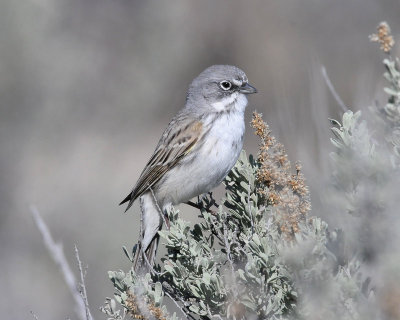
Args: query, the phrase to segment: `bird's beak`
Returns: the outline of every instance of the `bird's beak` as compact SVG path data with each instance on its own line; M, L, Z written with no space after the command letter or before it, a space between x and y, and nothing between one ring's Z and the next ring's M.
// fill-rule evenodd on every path
M239 89L240 92L246 94L250 94L257 93L257 89L249 84L247 83L246 83L242 85Z

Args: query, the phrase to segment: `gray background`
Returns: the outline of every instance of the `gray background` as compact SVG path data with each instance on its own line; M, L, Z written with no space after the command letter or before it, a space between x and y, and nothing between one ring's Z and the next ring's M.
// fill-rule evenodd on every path
M32 319L31 309L42 319L74 319L73 302L59 272L46 251L29 211L29 205L36 204L58 242L62 242L69 261L75 267L73 245L78 244L83 261L88 264L87 286L90 304L96 318L101 319L98 308L113 291L105 271L130 268L120 249L123 244L130 246L137 240L138 222L138 204L125 215L118 204L134 184L169 120L183 105L190 80L211 64L234 64L243 69L259 93L250 97L247 122L254 108L262 112L279 140L284 143L291 160L301 160L312 192L313 214L322 216L334 226L339 220L323 211L323 193L325 182L329 177L328 153L331 149L328 118L338 118L341 111L324 84L320 70L324 64L340 96L354 110L371 106L375 99L385 101L381 93L382 53L367 39L380 21L387 20L397 35L400 31L399 0L358 0L204 1L36 0L13 1L2 0L0 4L0 243L0 313L2 319ZM245 143L247 152L257 153L257 140L248 127ZM187 217L194 213L188 207L181 206Z

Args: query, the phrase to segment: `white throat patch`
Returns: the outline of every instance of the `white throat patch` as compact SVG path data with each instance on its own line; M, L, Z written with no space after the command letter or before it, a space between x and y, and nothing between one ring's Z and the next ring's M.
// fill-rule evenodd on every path
M210 105L217 111L221 111L226 110L226 108L230 105L234 103L234 106L231 107L235 109L238 111L244 111L245 108L247 104L247 99L245 95L238 92L233 92L230 96L225 98L220 101L216 102Z

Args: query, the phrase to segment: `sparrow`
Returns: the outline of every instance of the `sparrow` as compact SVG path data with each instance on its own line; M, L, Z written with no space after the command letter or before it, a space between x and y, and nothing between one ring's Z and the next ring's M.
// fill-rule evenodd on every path
M245 130L244 113L248 103L247 95L258 92L255 88L249 84L246 74L240 69L234 66L226 65L213 65L205 70L193 80L188 89L185 105L170 122L162 135L154 152L132 190L120 204L128 203L125 212L130 208L136 199L140 198L141 215L141 232L134 260L134 270L138 270L142 265L153 266L159 239L158 232L162 227L166 214L171 206L186 202L195 197L211 190L220 184L235 164L242 149Z

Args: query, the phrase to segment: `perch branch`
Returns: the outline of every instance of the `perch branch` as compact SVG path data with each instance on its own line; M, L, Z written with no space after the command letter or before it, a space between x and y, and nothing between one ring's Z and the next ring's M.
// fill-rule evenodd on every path
M65 256L63 251L62 244L58 243L54 241L48 228L41 216L38 210L35 206L31 206L30 209L32 215L35 223L38 229L42 236L45 245L49 253L53 260L59 268L64 278L64 280L75 302L76 306L76 312L80 320L91 320L91 318L87 318L86 314L86 307L84 302L77 288L77 282L74 274L71 269Z
M79 252L77 247L75 244L75 253L76 259L78 263L78 269L79 267L81 281L79 284L80 290L80 294L85 306L85 310L86 318L88 320L93 320L93 318L90 311L88 301L86 288L84 279L85 281L86 269L84 272L82 265L82 263L79 256Z

